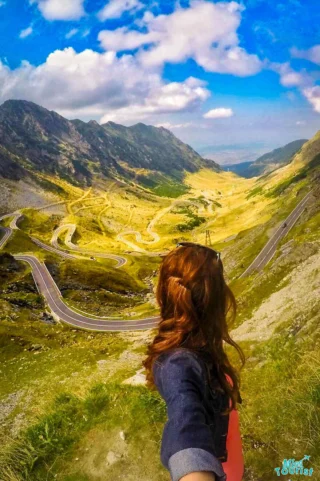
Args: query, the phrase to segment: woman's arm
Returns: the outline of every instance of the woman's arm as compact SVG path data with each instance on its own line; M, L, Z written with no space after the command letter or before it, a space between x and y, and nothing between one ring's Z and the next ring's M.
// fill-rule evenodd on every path
M203 400L205 389L205 381L203 369L197 358L189 352L179 351L169 355L156 369L155 380L160 393L166 402L167 408L168 420L164 428L161 449L161 460L163 464L170 472L172 481L225 481L226 477L220 461L215 455L214 445L211 430L206 421L206 415Z

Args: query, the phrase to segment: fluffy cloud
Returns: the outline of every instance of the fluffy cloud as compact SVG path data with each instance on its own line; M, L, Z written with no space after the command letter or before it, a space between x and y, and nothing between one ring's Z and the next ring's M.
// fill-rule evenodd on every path
M308 60L316 64L320 65L320 45L316 45L311 48L306 50L300 50L296 48L292 48L291 51L291 55L296 58L300 58Z
M305 71L299 72L293 70L288 62L282 64L278 63L270 63L269 66L270 69L276 71L280 76L280 82L283 86L288 87L301 87L313 81Z
M85 14L83 6L84 0L32 0L32 3L37 3L39 9L44 17L48 20L75 20L81 18Z
M102 121L112 120L132 123L137 120L161 113L166 113L190 111L196 108L209 96L209 92L205 87L204 82L194 78L190 78L183 82L164 83L158 71L153 69L143 71L135 58L129 54L118 58L114 52L99 53L91 50L86 50L80 53L76 53L73 48L53 52L42 65L35 67L24 61L20 68L12 70L6 65L0 62L0 101L15 98L31 100L48 108L56 110L62 114L71 117L76 116L102 118Z
M179 63L191 58L206 70L211 72L228 73L240 76L253 75L262 69L262 63L256 55L248 54L239 44L239 39L236 32L240 24L243 7L235 2L220 2L215 4L201 0L192 0L189 8L179 8L171 14L155 16L149 12L144 15L145 32L134 31L124 27L112 31L106 30L100 32L99 39L103 48L121 51L140 48L139 57L142 64L146 66L160 66L166 62Z
M25 29L21 30L20 35L19 33L19 38L22 39L26 38L27 37L33 33L33 29L32 26L30 26Z
M162 85L160 78L157 85L151 85L147 98L139 99L138 103L132 103L125 107L109 112L101 118L101 123L111 120L121 122L130 122L144 119L155 115L191 111L195 109L204 101L209 97L210 93L204 86L203 82L197 79L191 77L183 82L173 82Z
M304 71L298 72L292 69L288 62L283 64L275 63L271 63L269 66L270 69L276 71L280 76L280 82L283 86L288 87L297 87L301 93L308 101L313 107L316 112L320 113L320 86L314 85L314 81L313 77Z
M210 110L203 115L203 117L207 119L226 118L230 117L234 115L233 110L230 108L217 108Z
M110 0L105 6L98 14L99 19L102 21L109 19L120 18L124 12L134 12L145 7L139 0Z
M312 87L303 89L303 93L314 109L317 113L320 113L320 86L314 86Z

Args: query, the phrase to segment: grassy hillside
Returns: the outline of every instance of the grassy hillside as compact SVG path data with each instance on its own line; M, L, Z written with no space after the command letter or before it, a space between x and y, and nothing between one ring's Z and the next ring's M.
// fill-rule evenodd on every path
M55 194L55 204L40 210L23 205L24 218L0 255L0 353L2 382L0 388L0 481L103 481L107 479L125 479L131 481L165 481L169 476L160 463L159 456L162 429L166 418L165 407L158 394L149 392L141 381L141 362L154 330L122 333L87 333L56 323L37 291L28 265L13 260L10 254L31 251L46 263L68 305L96 316L136 316L155 313L154 294L160 257L147 255L173 248L178 240L188 239L204 243L206 229L210 230L214 246L221 251L227 277L238 300L238 315L231 334L245 350L247 362L242 374L241 392L244 402L240 409L246 468L244 481L270 481L284 458L300 459L307 453L316 474L320 469L319 446L320 418L319 389L320 369L319 346L319 244L320 240L319 139L319 134L305 145L290 164L258 179L242 179L230 172L216 172L208 168L188 173L184 180L185 190L176 196L157 195L153 186L140 185L138 177L129 182L100 179L89 188L74 186L54 176L42 177L62 189L65 195ZM127 255L128 262L118 270L110 259L86 260L67 260L41 249L31 242L29 234L48 244L56 227L68 223L77 225L73 241L80 248ZM314 194L303 213L290 232L281 242L274 257L264 270L242 278L241 274L286 217L311 188ZM59 236L60 249L67 249L65 234Z
M224 170L228 170L246 178L256 177L271 172L284 165L290 162L292 158L301 148L307 141L307 139L301 139L289 143L282 147L276 149L261 156L253 162L247 162L223 166Z

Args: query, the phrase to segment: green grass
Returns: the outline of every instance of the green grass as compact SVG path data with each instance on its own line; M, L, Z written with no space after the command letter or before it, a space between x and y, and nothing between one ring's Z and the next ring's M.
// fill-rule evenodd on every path
M136 182L149 189L155 194L161 197L165 197L176 198L188 192L191 189L186 185L184 184L182 178L175 179L167 176L158 172L153 172L149 176L141 175L137 175Z
M309 181L311 175L319 169L320 165L320 154L318 154L304 167L300 169L300 170L296 175L281 183L276 186L276 187L266 194L267 197L277 197L283 193L289 187L300 182L301 186L301 181L304 181L304 184L307 185L309 184L308 179Z
M143 387L132 387L111 383L100 383L93 386L84 396L80 397L68 392L59 394L55 399L47 414L40 416L37 422L22 433L19 439L9 445L1 452L0 461L0 478L9 481L38 481L59 479L81 479L82 473L73 473L70 478L69 470L76 471L72 459L88 433L92 432L97 426L109 432L119 427L119 410L122 416L121 427L125 430L129 445L128 449L130 454L129 465L118 468L124 471L129 471L135 454L142 453L144 458L139 467L137 460L133 461L134 468L139 470L149 464L149 471L157 469L158 477L151 479L164 480L164 471L160 464L157 453L160 441L160 430L165 418L166 409L163 402L158 394L149 392ZM143 455L148 451L148 456ZM98 445L97 450L102 448Z
M68 197L68 193L59 185L47 179L39 177L31 173L30 173L32 177L33 177L37 184L45 190L52 192L55 194L57 194L63 198L64 198Z
M320 340L320 330L314 322L308 335L292 335L290 330L284 330L282 325L281 331L271 340L265 343L256 345L249 353L255 361L254 365L245 369L242 374L242 390L244 401L240 411L241 417L241 426L244 444L244 449L247 471L252 476L248 479L258 479L262 481L268 481L275 476L274 468L280 466L283 459L294 458L299 461L306 453L312 457L308 467L313 467L316 472L320 465L320 454L318 448L320 441L320 352L319 348Z
M265 223L259 224L253 228L244 230L239 232L235 239L225 244L220 244L227 270L230 279L236 279L240 276L256 257L268 241L279 225L293 210L307 193L311 185L307 186L304 182L299 182L273 203L267 207L268 214L270 215L270 219ZM239 292L238 286L245 285L243 279L233 280L232 283L237 291ZM289 233L280 244L287 242L290 238L291 233ZM316 221L313 221L310 228L314 229ZM309 218L313 216L313 212L309 212ZM314 231L316 237L317 227ZM228 269L230 263L232 267Z
M67 303L71 306L84 311L90 314L101 316L115 315L118 317L125 310L129 308L135 310L146 303L146 295L149 291L149 287L145 284L145 277L150 276L155 268L155 263L141 260L133 262L131 266L129 261L125 268L113 269L114 262L110 261L93 262L84 260L57 259L47 260L46 264Z
M121 354L126 350L140 355L145 352L147 340L141 333L140 344L133 346L131 341L137 334L88 333L60 325L45 325L40 318L45 306L37 293L28 267L19 262L14 271L7 270L13 261L4 259L2 271L0 258L0 317L1 401L5 403L8 395L22 391L22 398L0 428L3 443L0 449L0 480L9 481L102 481L106 479L123 479L145 481L166 481L168 477L159 460L161 434L166 419L165 406L158 395L140 387L121 385L122 381L135 373L141 364L138 359L121 362ZM305 454L311 455L311 465L319 470L320 395L319 314L311 310L303 323L294 318L278 327L272 339L263 343L245 342L241 343L249 360L242 374L241 392L244 402L240 410L246 467L246 480L269 481L274 478L274 467L281 466L282 458L301 458ZM153 273L158 267L160 258L130 257L124 268L114 270L110 261L93 262L64 260L43 252L32 243L24 232L17 231L9 242L10 252L33 250L47 259L47 264L69 304L96 314L118 314L128 308L141 312L145 309L146 277L156 279ZM282 190L284 194L269 207L273 217L268 223L239 233L235 239L221 244L229 275L234 276L243 271L242 262L248 265L269 238L271 229L289 213L306 191L305 178ZM239 302L237 325L250 318L255 309L274 292L284 285L282 278L297 266L295 262L276 268L269 265L264 276L233 280L231 285ZM302 217L283 242L293 239L300 245L319 240L319 210L315 203ZM53 216L39 215L29 211L24 225L26 229L36 229L39 234L45 235L43 224L49 222L51 230L56 220ZM107 453L118 449L120 429L126 434L126 455L112 466L106 466ZM184 206L180 212L193 220L198 216ZM22 419L21 435L13 435L11 430ZM99 361L105 361L110 368L100 370ZM232 352L231 356L235 363L236 356Z
M54 278L60 287L64 288L70 285L74 285L78 288L88 289L104 289L115 293L122 294L130 292L144 292L146 287L139 279L135 279L127 272L123 269L115 269L101 263L83 260L64 259L57 263L47 263L48 268L52 270Z
M43 241L49 244L53 231L59 226L62 216L54 214L50 215L31 209L25 209L23 212L23 217L19 224L19 228L29 234L35 237L39 237Z
M245 479L264 481L269 481L276 476L274 468L282 465L282 460L292 458L299 460L306 454L311 456L310 463L305 462L305 467L313 467L316 480L320 465L319 441L320 425L320 342L319 315L317 304L307 312L301 312L301 319L293 318L279 324L270 340L262 342L242 341L240 346L244 349L247 359L247 363L241 374L241 391L243 403L240 409L241 429L243 438L245 459ZM271 294L289 283L288 274L299 265L299 256L293 256L300 243L300 253L303 245L306 256L315 254L316 245L312 243L313 249L307 249L308 243L319 240L319 202L316 202L306 210L300 220L281 244L285 244L293 238L295 245L292 254L280 264L273 266L277 255L261 276L252 276L234 281L230 284L238 301L238 315L236 326L249 319L262 302L270 298ZM301 182L287 197L284 208L277 215L285 216L298 201L294 196L301 187ZM237 357L233 350L227 349L233 362L237 364ZM234 241L233 249L239 249L239 238ZM253 245L257 240L250 240ZM272 223L277 221L276 217Z
M199 216L193 211L191 206L184 206L176 209L174 212L178 214L182 214L186 216L189 220L183 223L178 224L176 225L176 229L180 232L186 232L191 231L205 222L207 220L203 217Z
M208 200L206 199L204 195L201 195L197 197L192 197L188 198L188 200L198 202L196 203L200 203L204 206L207 207L209 204Z
M13 254L28 252L32 252L38 254L42 257L45 255L45 251L39 247L34 243L31 240L27 234L20 230L14 230L11 236L6 244L3 249L3 251Z
M159 196L164 197L177 198L184 194L186 194L190 189L186 186L184 184L174 183L169 183L165 184L162 184L157 186L152 189L155 194Z
M1 219L1 226L5 227L9 227L11 222L13 218L14 217L10 217L6 218L5 217L2 221Z
M246 198L247 200L250 199L250 198L263 193L263 188L259 186L255 188L250 191Z
M79 440L81 435L104 417L108 416L108 406L110 402L110 395L105 385L100 384L93 387L85 398L81 399L69 393L63 393L56 397L51 413L44 416L35 424L27 429L18 442L18 440L0 457L0 478L5 478L6 473L13 473L16 479L26 480L42 480L47 471L47 467L60 455L65 455L75 442Z

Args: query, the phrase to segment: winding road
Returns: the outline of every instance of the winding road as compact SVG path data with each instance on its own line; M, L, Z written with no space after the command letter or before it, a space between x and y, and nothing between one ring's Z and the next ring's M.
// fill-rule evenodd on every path
M123 319L111 320L107 317L98 319L93 317L83 315L75 311L65 304L59 289L44 263L40 262L35 256L24 254L14 255L16 260L27 262L31 267L34 280L39 292L45 299L47 304L54 315L64 322L74 327L94 331L123 331L142 330L155 328L159 321L159 317L150 317L134 320L127 320Z
M0 240L0 249L2 249L10 237L12 233L12 230L10 228L6 227L4 227L0 226L0 232L4 232L4 234L2 238Z
M261 271L267 264L272 258L275 254L277 247L279 243L288 233L297 221L302 213L312 194L310 191L298 204L295 208L285 220L281 222L280 226L275 233L270 239L254 260L249 266L242 274L239 278L242 278L250 274L254 271Z
M11 236L14 229L18 229L17 222L18 220L21 216L22 215L20 211L15 211L15 212L7 214L0 216L0 222L3 220L7 218L13 217L12 221L10 223L10 227L6 227L0 226L0 231L4 232L3 236L0 240L0 250L3 248Z
M159 211L149 223L146 229L148 233L154 239L149 241L142 238L141 232L130 229L117 235L116 239L122 242L135 251L140 252L148 256L157 256L165 254L163 251L162 253L156 252L150 252L138 246L132 242L126 239L125 236L130 235L134 235L137 242L141 244L151 245L156 243L160 241L160 237L157 233L153 231L155 224L168 212L176 206L180 204L195 205L199 208L199 212L204 212L206 207L200 202L185 199L183 200L176 200L172 202L169 206ZM212 208L212 202L211 204L211 210Z
M52 248L53 250L63 252L60 248L59 250L58 238L61 233L65 231L65 244L69 249L91 257L90 260L96 260L91 258L105 258L114 260L118 263L113 267L119 268L127 263L127 259L122 256L108 253L104 253L92 251L89 251L82 249L72 242L72 238L76 230L76 224L65 224L56 228L51 239Z
M52 313L63 322L72 326L93 331L129 331L151 329L156 327L160 319L156 316L133 320L119 319L110 318L106 317L102 318L88 314L84 315L67 306L55 282L44 263L39 261L34 255L26 254L18 254L14 255L15 259L28 263L32 270L33 277L39 292L45 299ZM254 270L260 270L268 263L275 253L277 246L282 238L287 234L299 218L312 194L310 191L299 203L278 229L255 259L240 277L247 275ZM17 222L21 215L19 211L16 212L0 217L0 221L5 218L14 216L9 228L1 228L5 233L0 242L0 250L9 238L13 229L18 229ZM37 239L31 238L36 244L45 249L57 251L56 247L48 246ZM66 229L70 227L69 236L69 241L73 247L71 240L76 227L72 224L66 225L59 227ZM62 252L65 256L72 257L72 255L59 250L60 256ZM58 234L56 229L56 241Z

